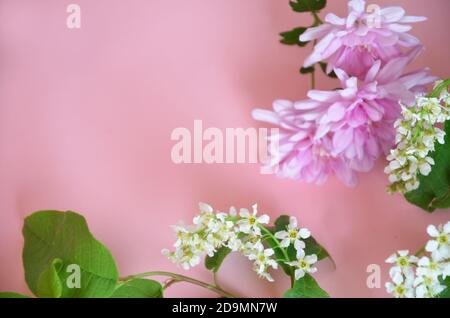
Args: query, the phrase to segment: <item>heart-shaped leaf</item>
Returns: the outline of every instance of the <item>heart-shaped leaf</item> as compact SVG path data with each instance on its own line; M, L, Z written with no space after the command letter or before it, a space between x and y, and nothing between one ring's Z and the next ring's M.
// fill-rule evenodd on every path
M285 292L284 295L285 298L328 298L330 297L327 292L322 289L311 275L307 274L300 279L295 281L293 288L290 289Z
M23 228L23 234L25 241L23 252L23 260L26 281L30 289L36 296L77 298L78 297L109 297L114 291L118 278L118 273L113 257L106 247L96 240L90 232L84 218L75 212L43 211L37 212L26 218Z
M152 280L136 278L122 283L118 285L118 286L110 298L163 298L163 289L160 283L156 281Z

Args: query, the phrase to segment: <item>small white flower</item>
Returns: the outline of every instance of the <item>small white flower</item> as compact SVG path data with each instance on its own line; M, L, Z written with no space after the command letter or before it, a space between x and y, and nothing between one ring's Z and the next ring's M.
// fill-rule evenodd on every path
M433 225L428 226L427 233L434 239L427 242L426 246L426 250L431 253L434 260L438 261L450 258L450 222L449 222L443 226L440 226L437 228Z
M434 297L443 291L446 287L440 284L440 283L437 277L433 275L419 275L414 281L414 286L416 289L416 297L419 298L432 298Z
M396 253L393 254L386 259L385 263L396 264L390 270L391 277L395 277L399 274L403 274L409 277L414 275L413 264L418 263L418 258L414 256L410 255L408 250L401 250Z
M404 193L415 190L420 187L419 178L419 174L426 176L430 174L435 163L433 159L427 155L435 150L435 143L444 143L445 132L435 125L450 120L450 110L448 105L442 105L443 99L418 96L414 105L410 107L401 104L402 113L402 117L395 122L394 126L397 132L395 141L397 145L390 153L387 157L389 163L384 172L389 175L390 185L387 190L391 193L397 192Z
M253 207L253 212L251 213L246 209L241 209L240 214L241 220L238 221L239 231L244 233L249 234L253 233L260 236L261 232L259 226L261 224L268 224L270 220L269 216L265 215L257 216L257 207L256 203Z
M295 261L287 262L285 263L289 265L295 267L295 279L297 280L303 277L307 273L315 273L317 270L317 268L313 266L317 261L317 255L314 254L306 256L304 250L299 249L301 250L297 250L297 260Z
M414 298L415 296L415 291L413 285L413 281L414 281L412 277L410 277L396 276L399 278L397 280L392 283L393 282L387 282L385 285L387 292L391 294L396 298Z
M277 269L278 265L276 261L271 257L275 254L274 253L273 249L269 248L265 249L261 242L254 245L254 249L247 255L249 260L254 261L253 267L259 276L265 278L270 281L274 281L268 272L266 271L270 268Z
M281 240L280 247L287 247L292 244L297 244L298 247L303 243L302 250L304 247L304 243L300 240L310 238L311 234L309 230L305 228L298 229L298 225L296 217L290 217L290 221L288 227L287 225L287 230L281 231L275 233L275 237Z
M416 270L417 276L428 276L437 277L444 274L445 270L445 267L443 263L439 263L433 260L426 256L423 256L418 262L417 264L418 266Z

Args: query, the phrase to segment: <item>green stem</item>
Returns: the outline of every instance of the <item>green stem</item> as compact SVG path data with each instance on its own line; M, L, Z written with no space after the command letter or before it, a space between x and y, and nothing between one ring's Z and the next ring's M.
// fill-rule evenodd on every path
M435 98L439 97L442 91L447 88L450 84L450 78L448 79L447 79L442 82L430 93L429 97L435 97Z
M315 82L315 69L311 74L311 89L312 89L314 90L316 85Z
M313 16L315 21L314 22L314 26L317 26L323 24L323 22L319 16L318 15L316 11L311 11L311 12Z
M311 13L314 19L314 23L313 23L312 27L316 27L324 23L318 15L316 11L311 11ZM313 72L311 72L311 89L315 89L316 85L315 72L315 68ZM317 42L317 40L314 40L313 45L316 46Z
M415 253L415 256L418 257L424 254L426 250L425 251L425 247L426 246L422 247L419 251Z
M283 253L284 259L287 262L291 261L290 260L287 252L282 246L281 248L280 243L278 239L267 229L263 226L260 225L259 227L263 233L269 237L275 244L276 245L275 248L280 250ZM295 278L293 272L292 274L292 270L289 276L290 276L291 283L291 287L293 287L295 282Z
M120 278L120 281L127 281L132 279L149 277L154 276L160 276L169 277L173 280L166 284L166 288L172 284L176 282L185 282L202 287L206 289L210 290L223 297L228 298L235 298L237 297L215 285L212 285L198 280L193 278L182 275L169 272L159 271L154 271L152 272L148 272L127 276L123 278Z

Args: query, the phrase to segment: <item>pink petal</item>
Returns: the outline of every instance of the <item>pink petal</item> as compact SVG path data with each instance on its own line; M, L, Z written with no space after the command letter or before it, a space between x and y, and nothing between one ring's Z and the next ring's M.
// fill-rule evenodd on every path
M322 105L322 103L314 100L303 100L305 101L301 101L295 102L294 107L295 109L300 110L310 110L315 109L320 106Z
M390 23L397 22L404 17L405 13L405 10L401 7L397 6L393 6L391 7L387 7L380 10L379 13L382 18L384 23Z
M367 123L367 116L365 111L359 106L357 106L350 114L348 117L348 124L352 127L358 127Z
M367 83L374 81L380 69L381 65L381 61L377 60L374 64L369 70L367 73L365 80L366 84Z
M333 29L333 26L328 24L324 24L317 27L313 27L306 30L300 37L300 41L305 42L312 41L310 40L318 39L323 37L329 32Z
M395 32L402 33L404 33L409 31L413 28L412 27L408 25L404 25L395 23L387 25L387 28Z
M293 105L293 104L291 101L287 100L277 100L273 102L273 110L274 108L275 112L279 112L286 109L291 109Z
M326 14L325 21L331 24L338 25L340 26L345 25L346 21L344 18L341 18L336 15L332 13Z
M346 108L346 104L342 102L337 102L333 104L332 104L328 110L328 117L330 121L334 121L335 122L340 120L345 116Z
M279 118L274 112L266 110L260 109L256 109L252 111L252 116L255 120L264 122L275 125L278 125L280 121Z
M336 159L332 164L332 168L338 178L345 184L350 187L352 187L356 186L357 182L357 177L355 172L341 159Z
M308 97L316 101L325 102L325 101L329 101L330 102L339 97L339 93L335 91L329 91L313 90L309 90L307 94Z
M397 22L404 23L411 23L422 22L427 20L427 17L421 16L406 16Z
M420 43L419 39L411 35L406 33L403 33L399 35L399 44L405 47L413 47L419 45Z
M334 152L336 153L340 153L346 148L350 145L353 139L353 130L352 128L349 128L345 129L341 129L335 132L335 133L333 137L333 142Z

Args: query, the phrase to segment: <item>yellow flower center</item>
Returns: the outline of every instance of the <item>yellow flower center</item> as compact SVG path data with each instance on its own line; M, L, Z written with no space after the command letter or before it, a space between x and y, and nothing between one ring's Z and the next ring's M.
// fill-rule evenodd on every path
M439 235L437 239L438 243L443 244L447 244L449 240L448 241L448 236L446 234L443 234Z
M401 267L405 267L409 266L409 262L407 258L405 257L399 257L397 261L397 264Z
M302 269L306 269L308 266L307 262L305 260L301 260L299 263L299 268Z
M254 216L250 216L248 220L250 225L254 225L256 222L256 218Z
M424 284L428 286L432 284L433 282L433 280L429 277L425 277L424 280Z
M400 295L398 296L403 296L405 294L406 290L406 288L402 285L398 285L400 286L397 286L395 290L396 294Z
M297 230L290 230L288 236L290 237L288 238L295 239L297 238L298 234Z

